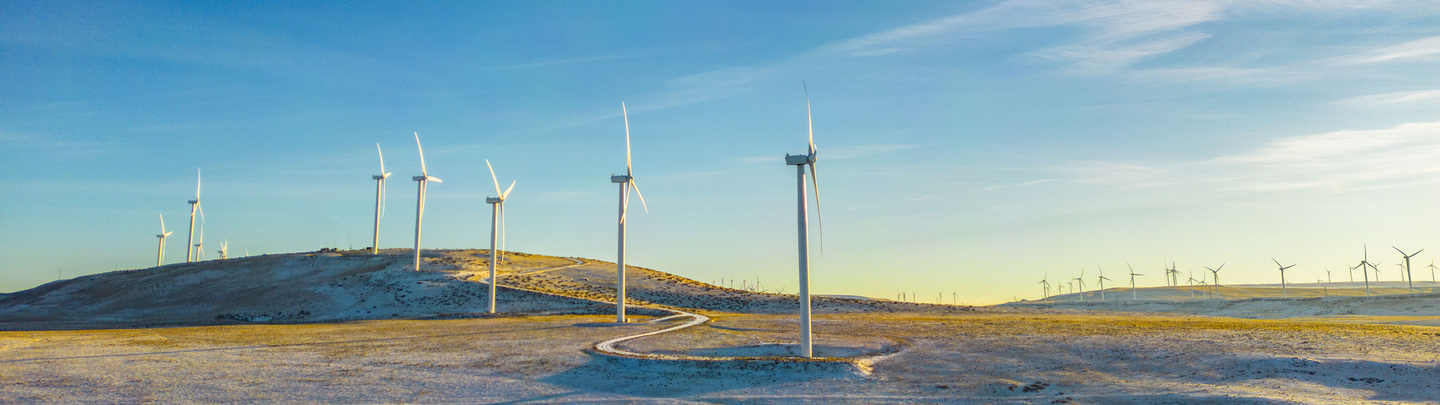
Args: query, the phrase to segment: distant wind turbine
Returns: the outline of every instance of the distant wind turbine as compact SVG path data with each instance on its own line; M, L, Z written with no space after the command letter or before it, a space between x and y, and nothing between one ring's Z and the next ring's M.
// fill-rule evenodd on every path
M1391 246L1401 254L1404 260L1404 265L1405 273L1409 286L1410 293L1415 293L1413 285L1413 278L1411 277L1410 264L1410 259L1414 256L1419 254L1424 249L1417 250L1415 253L1407 254L1396 247Z
M1353 272L1358 266L1350 266L1348 262L1347 261L1346 265L1349 274L1350 282L1354 283Z
M514 187L514 181L505 191L501 192L495 174L487 158L486 163L492 177L492 182L495 187L497 197L486 198L486 202L492 205L492 222L490 251L489 280L489 312L493 314L496 310L497 278L497 263L499 258L496 247L497 225L497 213L499 218L498 224L504 224L504 202ZM499 226L501 234L503 240L503 226Z
M1127 267L1130 271L1130 282L1132 289L1132 300L1137 300L1136 286L1135 277L1138 276L1143 276L1143 274L1138 274L1134 272L1133 268L1127 262Z
M1333 282L1331 278L1331 274L1332 270L1328 269L1328 267L1324 269L1326 273L1326 282L1328 283Z
M422 175L418 176L413 176L412 180L417 182L417 212L415 237L414 270L419 271L422 256L421 249L421 236L423 213L428 183L432 181L438 183L442 183L441 179L435 177L429 176L426 167L423 154L423 148L418 137L418 132L414 132L422 168Z
M372 246L372 254L378 254L378 240L379 222L384 214L384 210L386 190L385 185L386 180L392 173L385 171L383 159L383 152L377 142L377 152L379 156L381 174L372 176L372 179L376 180L377 184L377 188ZM418 139L418 131L416 135Z
M194 254L192 247L195 235L195 217L196 213L200 208L201 178L200 169L197 168L197 182L196 199L188 201L191 206L189 233L187 237L187 243L186 262L191 262Z
M1213 276L1213 282L1211 287L1215 292L1218 299L1219 297L1218 288L1220 287L1220 283L1218 281L1218 272L1224 267L1225 263L1222 263L1220 266L1212 269L1212 268L1201 266L1203 267L1211 272ZM1204 276L1202 272L1202 281L1204 281Z
M1362 244L1362 260L1356 267L1351 269L1352 271L1356 268L1362 269L1362 276L1364 277L1366 297L1371 295L1369 288L1369 270L1365 267L1374 267L1368 261L1368 246Z
M196 255L195 260L196 262L200 261L204 257L203 246L205 218L203 212L203 208L199 210L201 219L200 224L199 238L194 244Z
M1082 271L1079 277L1078 277L1073 280L1077 281L1080 287L1079 292L1079 299L1082 303L1084 300L1084 293L1085 285L1083 279L1084 270L1082 267Z
M1048 271L1045 276L1038 284L1042 285L1042 299L1046 298L1050 295L1051 285L1048 280Z
M223 240L221 248L218 252L220 256L219 258L222 260L228 259L228 240Z
M160 220L162 231L161 233L156 235L159 240L159 245L157 255L157 267L163 264L164 251L166 239L174 232L172 231L166 231L163 218L163 214L160 215Z
M1194 285L1196 281L1193 277L1193 272L1192 270L1188 276L1187 284L1189 285L1190 295L1193 300L1194 297Z
M1105 292L1104 281L1111 280L1104 276L1103 275L1103 268L1097 265L1097 268L1099 272L1099 276L1097 280L1099 287L1100 297L1102 301L1106 301Z
M820 206L820 196L816 171L817 151L813 138L813 123L808 96L808 87L806 87L807 125L809 136L808 153L800 155L785 155L785 164L797 166L797 219L799 250L799 298L801 321L801 357L812 358L811 311L809 285L809 258L808 211L806 179L806 167L808 166L815 190L817 218L817 230L820 235L823 254L823 217Z
M1286 289L1286 284L1284 274L1284 270L1297 266L1294 264L1287 266L1281 264L1273 258L1272 259L1277 265L1279 269L1282 280L1282 297L1288 298L1288 293Z
M616 289L617 293L616 304L617 323L626 323L626 296L627 284L625 264L628 202L629 198L629 191L633 189L642 202L642 207L648 214L648 207L645 203L643 196L634 180L631 159L630 137L628 123L628 111L622 101L622 116L624 120L626 140L626 174L618 176L612 174L610 182L618 184L620 193L619 206L617 261L617 282ZM802 283L802 292L805 292L806 285Z
M1432 283L1436 283L1435 276L1435 270L1437 267L1434 263L1433 257L1432 256L1432 261L1430 265L1426 266L1431 270L1432 274Z

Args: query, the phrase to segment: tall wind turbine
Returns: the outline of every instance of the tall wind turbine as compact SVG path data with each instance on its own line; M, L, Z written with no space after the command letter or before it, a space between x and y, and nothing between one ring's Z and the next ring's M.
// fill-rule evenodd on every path
M1099 286L1100 297L1102 302L1106 300L1105 295L1104 281L1111 280L1104 276L1103 275L1103 268L1097 265L1097 268L1099 272L1098 282Z
M1282 280L1282 297L1288 298L1288 293L1286 289L1286 281L1284 275L1284 270L1297 266L1294 264L1287 266L1281 264L1273 258L1272 259L1277 265L1279 269Z
M380 175L372 175L372 179L377 180L377 187L374 228L372 244L372 254L378 254L378 239L379 221L383 216L384 212L385 194L385 185L386 179L392 174L385 171L383 159L383 152L380 148L380 146L377 142L377 153L379 154L380 166Z
M1196 281L1193 277L1193 269L1188 276L1187 284L1189 285L1191 299L1195 298L1194 297L1194 285ZM1202 275L1203 278L1203 272Z
M200 169L197 168L197 184L196 199L188 201L191 207L189 233L187 240L187 255L186 262L191 262L193 253L192 249L192 244L194 243L195 223L195 215L200 206L200 200L201 182Z
M501 192L492 167L487 158L486 162L494 183L497 197L487 197L486 202L492 205L492 220L490 252L489 279L489 310L492 314L496 312L497 276L497 266L498 258L496 246L498 224L504 224L504 212L503 203L515 185L513 181L509 188ZM499 220L497 224L497 215Z
M420 161L422 168L422 175L418 176L413 176L412 180L417 182L417 212L415 238L414 270L420 270L421 256L421 247L420 249L423 212L428 182L432 182L442 183L441 179L435 177L429 176L426 167L423 154L423 148L418 137L418 131L415 136L420 157Z
M223 240L222 245L219 251L218 251L220 260L228 259L228 240Z
M1331 274L1332 270L1328 269L1328 267L1324 269L1326 273L1326 282L1329 283L1333 283L1333 279L1331 278Z
M1371 295L1369 288L1369 270L1365 267L1374 267L1368 261L1368 246L1362 244L1362 261L1355 267L1362 270L1362 276L1364 277L1366 297Z
M1136 276L1143 276L1143 274L1138 274L1134 272L1133 268L1127 262L1127 267L1130 271L1130 282L1132 289L1132 300L1137 300L1136 286L1135 279Z
M1359 266L1350 266L1347 261L1346 266L1347 267L1349 274L1350 282L1354 282L1353 273L1353 271Z
M1083 279L1084 270L1082 267L1082 271L1080 276L1073 280L1077 281L1080 287L1079 292L1079 299L1082 303L1084 300L1084 291L1085 285Z
M648 206L643 199L643 195L634 181L631 154L630 137L628 123L628 110L622 101L622 116L624 120L626 140L626 175L611 175L611 182L619 185L619 211L617 245L617 258L616 307L617 323L626 323L626 297L627 283L625 263L627 232L627 218L629 195L629 191L633 189L642 202L642 207L648 214Z
M1415 293L1413 285L1413 279L1411 278L1410 263L1410 259L1414 256L1418 254L1424 250L1421 249L1411 254L1407 254L1396 247L1392 246L1394 248L1401 254L1404 260L1404 264L1406 277L1408 281L1410 293Z
M799 272L799 294L801 322L801 357L812 357L811 316L809 284L809 260L808 211L806 179L806 167L809 167L811 178L815 188L817 219L817 230L821 233L823 253L823 218L820 207L820 197L816 175L817 150L813 141L813 123L808 96L808 87L806 87L807 123L809 138L807 154L797 155L786 154L785 161L787 165L797 166L797 213Z
M157 267L163 264L165 241L174 231L166 231L163 218L163 214L160 215L160 220L162 231L161 233L156 235L159 240L159 246L157 254Z

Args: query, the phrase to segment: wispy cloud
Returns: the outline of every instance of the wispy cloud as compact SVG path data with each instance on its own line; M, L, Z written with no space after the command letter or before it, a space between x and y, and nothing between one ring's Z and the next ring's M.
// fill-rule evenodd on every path
M1433 36L1396 45L1383 47L1378 49L1344 57L1338 60L1341 64L1363 64L1425 57L1440 54L1440 36Z
M1041 179L1037 180L1029 181L1026 182L1014 184L991 186L982 188L977 191L988 191L1000 189L1023 187L1046 183L1055 180L1053 179Z
M1349 107L1368 108L1374 108L1398 104L1406 104L1434 100L1440 97L1440 89L1395 92L1352 97L1336 101L1332 103L1333 105Z

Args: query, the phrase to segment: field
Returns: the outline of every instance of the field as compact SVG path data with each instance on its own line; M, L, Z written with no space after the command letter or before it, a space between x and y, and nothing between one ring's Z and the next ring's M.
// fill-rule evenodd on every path
M634 311L631 324L614 324L613 307L592 300L613 299L613 263L521 254L501 264L500 315L485 315L484 251L446 251L427 258L426 271L412 272L400 251L376 258L354 253L278 255L87 276L0 297L0 399L8 403L273 402L424 403L564 402L743 403L755 402L978 403L1434 403L1440 396L1440 327L1368 324L1363 317L1396 317L1378 310L1396 306L1350 297L1296 300L1268 305L1313 306L1312 300L1356 313L1348 323L1317 319L1254 319L1129 311L1116 302L1103 311L1062 307L1056 302L990 307L964 307L839 298L816 299L816 355L830 357L814 364L790 362L798 328L793 298L722 288L647 269L631 269L633 305L651 308ZM709 357L714 361L672 361L609 355L595 350L596 342L679 325L685 319L668 317L667 308L709 317L705 324L621 343L618 348L643 354ZM180 302L205 296L211 300L186 307ZM1160 299L1130 303L1163 308ZM222 292L242 287L257 292L227 295Z

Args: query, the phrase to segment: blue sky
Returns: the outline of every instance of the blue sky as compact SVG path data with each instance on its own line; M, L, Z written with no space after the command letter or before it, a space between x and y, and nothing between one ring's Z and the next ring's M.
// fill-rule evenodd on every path
M16 291L64 277L153 265L158 213L177 234L168 242L167 263L184 259L184 230L197 167L205 175L206 251L227 239L234 255L369 246L377 142L384 148L391 179L381 247L404 247L412 237L417 156L411 132L421 134L431 174L445 180L428 191L424 245L441 249L488 245L488 158L503 182L519 182L507 206L511 250L613 260L615 189L607 177L625 170L620 102L629 105L636 176L651 209L632 216L629 262L702 280L746 278L795 291L793 172L782 155L805 150L804 82L810 87L820 164L825 253L812 255L815 292L893 297L900 291L959 293L962 303L992 303L1037 296L1040 277L1092 277L1097 265L1118 276L1127 262L1146 275L1140 285L1161 285L1160 263L1174 260L1182 271L1226 263L1226 283L1279 281L1269 257L1300 264L1286 275L1298 281L1357 260L1363 243L1384 262L1382 277L1395 278L1393 249L1440 248L1440 220L1431 211L1440 195L1440 7L1429 1L1190 1L855 2L664 2L356 3L0 3L0 263L0 291Z

